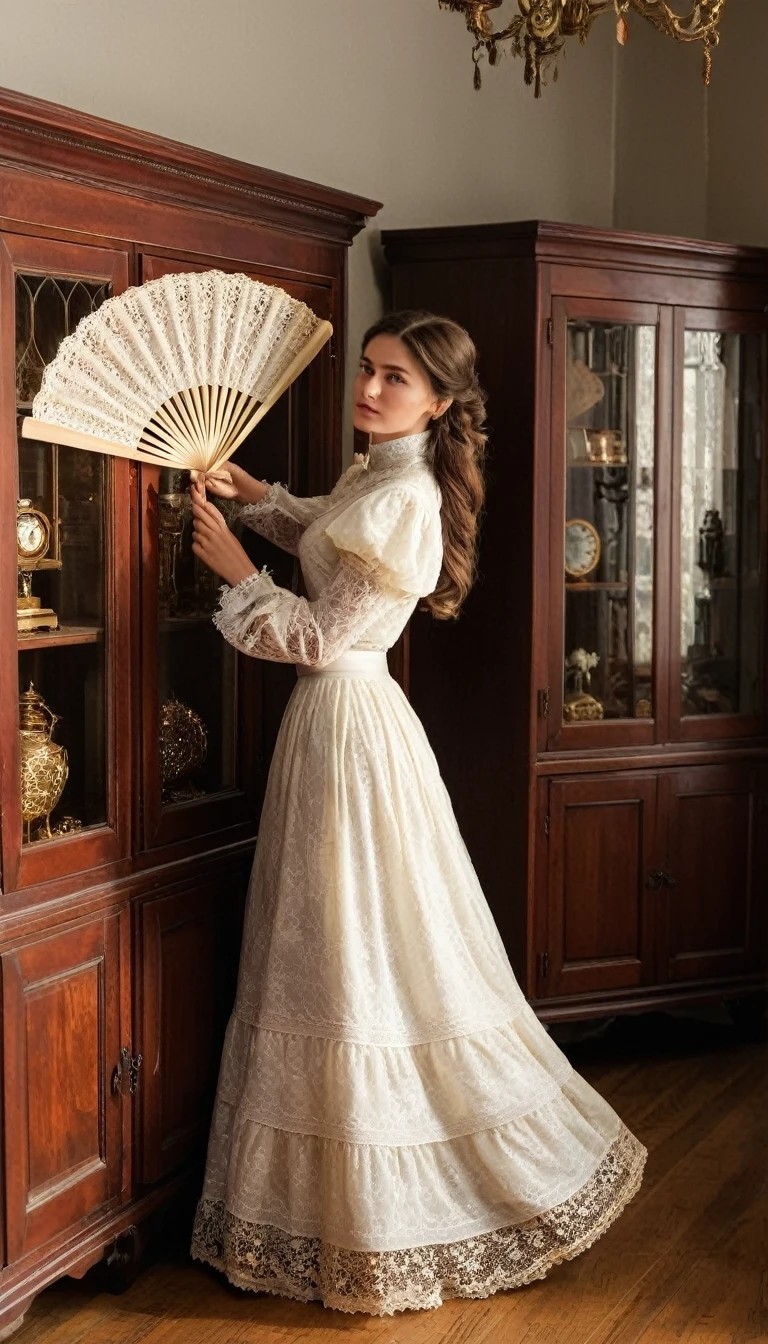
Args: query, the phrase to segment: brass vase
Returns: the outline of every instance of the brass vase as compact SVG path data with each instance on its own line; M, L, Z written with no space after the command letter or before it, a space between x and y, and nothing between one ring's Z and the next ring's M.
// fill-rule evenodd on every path
M181 702L173 695L161 706L160 727L161 776L164 802L175 802L188 801L200 796L203 792L191 782L191 777L203 764L207 755L207 734L204 722L196 712Z
M45 838L51 839L50 816L60 799L69 774L66 749L52 740L54 726L59 720L30 682L29 688L20 697L21 803L26 842L31 841L31 823L43 819L42 831Z

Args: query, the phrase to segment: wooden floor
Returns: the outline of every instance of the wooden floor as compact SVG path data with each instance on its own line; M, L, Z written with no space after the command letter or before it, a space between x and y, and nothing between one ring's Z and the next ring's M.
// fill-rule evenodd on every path
M478 1302L451 1302L436 1310L375 1319L233 1290L214 1272L187 1261L182 1248L154 1256L129 1292L117 1297L95 1291L87 1282L62 1281L38 1297L13 1344L258 1344L358 1344L611 1344L743 1344L768 1338L768 1045L741 1043L728 1025L657 1016L616 1021L601 1037L572 1043L566 1048L576 1067L607 1097L651 1151L644 1188L611 1231L588 1252L531 1287Z

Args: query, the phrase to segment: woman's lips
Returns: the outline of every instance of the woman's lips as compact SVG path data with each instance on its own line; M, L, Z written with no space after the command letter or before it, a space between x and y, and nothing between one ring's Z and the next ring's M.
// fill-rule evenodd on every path
M362 403L358 403L356 407L357 410L373 415L377 415L380 413L373 408L367 405Z

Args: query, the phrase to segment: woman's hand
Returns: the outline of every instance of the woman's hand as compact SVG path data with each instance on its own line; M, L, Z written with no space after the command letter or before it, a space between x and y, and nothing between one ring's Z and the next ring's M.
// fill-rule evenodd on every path
M244 579L258 571L216 507L206 499L205 490L200 479L196 479L191 488L193 523L193 552L201 561L233 587Z
M214 472L205 473L197 471L190 472L193 485L201 484L207 492L219 498L233 500L243 503L257 503L269 488L264 482L258 481L242 468L231 462Z

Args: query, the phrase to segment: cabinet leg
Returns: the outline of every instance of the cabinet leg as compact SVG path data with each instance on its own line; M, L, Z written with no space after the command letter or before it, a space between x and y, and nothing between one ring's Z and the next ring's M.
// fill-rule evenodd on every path
M28 1301L24 1306L19 1315L9 1321L3 1320L0 1316L0 1341L4 1341L9 1339L20 1329L24 1322L29 1304Z
M105 1250L103 1259L96 1269L95 1274L104 1290L116 1295L122 1294L130 1288L138 1275L146 1241L139 1227L134 1225L125 1230Z
M751 1042L758 1042L768 1039L768 992L762 992L740 998L726 1000L726 1007L741 1040Z

